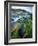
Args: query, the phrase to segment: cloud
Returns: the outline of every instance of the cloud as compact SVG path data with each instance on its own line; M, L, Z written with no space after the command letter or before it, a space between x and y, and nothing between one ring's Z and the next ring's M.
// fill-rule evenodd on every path
M32 12L32 7L26 6L28 7L24 6L11 6L11 9L23 9L30 12L31 14Z

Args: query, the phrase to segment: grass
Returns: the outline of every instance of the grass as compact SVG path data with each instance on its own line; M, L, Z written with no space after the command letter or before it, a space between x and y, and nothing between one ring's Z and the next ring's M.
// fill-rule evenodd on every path
M32 38L32 19L26 19L28 20L22 19L21 19L17 21L13 29L13 26L11 29L11 38L28 38ZM22 36L23 37L21 37L21 36Z

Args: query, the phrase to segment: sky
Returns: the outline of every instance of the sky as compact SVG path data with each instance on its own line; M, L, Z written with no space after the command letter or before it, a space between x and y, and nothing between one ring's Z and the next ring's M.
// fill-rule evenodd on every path
M23 9L31 13L32 13L32 7L26 6L28 7L24 6L11 6L11 9Z

